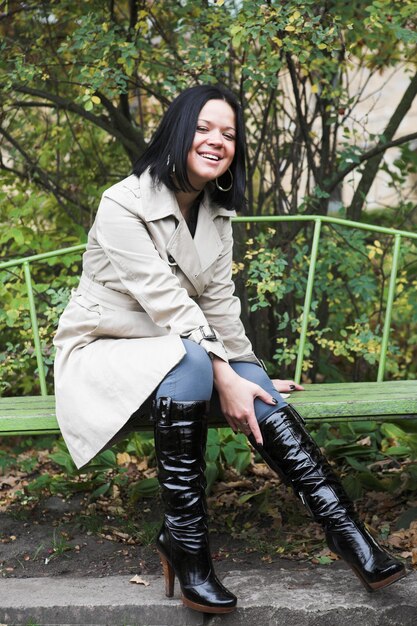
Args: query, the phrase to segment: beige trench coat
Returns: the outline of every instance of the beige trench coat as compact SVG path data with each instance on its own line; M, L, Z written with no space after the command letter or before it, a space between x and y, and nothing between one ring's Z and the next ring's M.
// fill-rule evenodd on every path
M134 174L104 192L83 258L83 274L79 284L60 319L54 342L56 347L55 374L56 412L61 431L76 465L80 468L104 447L156 388L166 375L183 357L185 352L181 337L197 341L209 352L225 360L242 360L258 362L240 320L240 301L233 295L234 285L231 278L232 246L231 212L213 205L206 194L200 207L194 240L180 211L174 194L162 185L155 188L147 171L138 179ZM209 323L215 331L216 339L209 341L202 337Z

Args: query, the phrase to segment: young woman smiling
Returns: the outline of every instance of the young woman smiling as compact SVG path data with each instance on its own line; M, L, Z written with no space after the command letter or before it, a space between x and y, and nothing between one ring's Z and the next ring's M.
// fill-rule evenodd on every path
M88 241L80 282L61 318L55 340L57 351L55 366L57 413L63 435L78 468L88 462L98 451L135 429L143 415L153 414L156 456L165 514L156 542L163 566L167 595L172 596L175 576L179 579L184 605L202 612L226 613L235 609L237 597L223 586L214 573L209 546L205 494L204 457L209 413L222 413L233 430L244 432L268 464L289 484L324 529L329 547L349 564L369 591L382 588L405 575L404 566L379 546L359 520L342 486L294 410L278 392L301 388L292 381L272 381L253 352L240 318L240 306L231 277L233 237L230 217L244 204L245 176L244 130L241 110L234 96L222 86L200 86L187 89L172 102L146 151L135 166L133 174L104 192Z

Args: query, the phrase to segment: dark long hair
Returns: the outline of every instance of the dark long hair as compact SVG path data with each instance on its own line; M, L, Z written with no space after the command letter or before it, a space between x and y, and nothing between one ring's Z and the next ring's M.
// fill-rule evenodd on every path
M133 173L139 176L149 167L151 176L156 183L162 182L172 191L194 191L187 174L187 158L194 139L199 114L204 105L210 100L221 99L228 103L234 111L236 118L236 128L235 155L230 167L233 177L233 185L230 191L222 192L212 183L208 187L211 198L215 203L225 208L239 210L245 205L244 195L246 179L245 170L245 144L244 127L242 111L238 101L232 93L221 85L199 85L187 89L173 100L162 119L151 141L143 154L134 165ZM227 171L224 176L224 181L219 180L222 187L227 188L230 182L230 177ZM172 173L175 164L175 181L173 180Z

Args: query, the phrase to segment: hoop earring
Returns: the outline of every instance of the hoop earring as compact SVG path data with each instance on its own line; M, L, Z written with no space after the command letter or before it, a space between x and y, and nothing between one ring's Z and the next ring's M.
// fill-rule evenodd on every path
M172 174L175 174L175 162L172 166L171 171ZM169 166L170 160L170 155L169 153L167 160L166 165Z
M229 170L227 170L230 176L230 184L227 188L223 188L219 183L217 177L215 180L216 187L221 191L223 192L227 192L231 190L233 186L234 178L230 168L227 169Z

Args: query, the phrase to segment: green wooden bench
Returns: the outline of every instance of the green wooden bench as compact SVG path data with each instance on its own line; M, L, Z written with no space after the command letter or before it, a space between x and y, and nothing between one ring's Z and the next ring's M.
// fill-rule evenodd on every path
M234 218L238 222L311 221L315 223L299 345L294 379L300 381L308 328L308 319L311 308L314 279L322 224L326 222L394 235L393 257L387 297L378 373L376 382L316 384L305 385L305 391L292 393L291 401L306 421L317 422L378 420L383 422L417 418L417 380L383 382L397 276L401 242L403 237L417 239L417 234L323 216L303 216L254 217ZM19 435L37 435L59 433L55 412L55 398L47 393L45 371L37 320L34 292L30 268L31 263L83 250L85 246L82 245L0 263L0 270L23 266L28 298L41 393L41 396L9 397L0 398L0 435L6 436ZM220 417L209 422L211 426L224 426L225 422ZM150 430L150 422L143 422L143 430Z
M392 382L373 383L309 384L305 386L305 391L292 393L291 402L305 419L312 422L323 421L333 422L343 420L359 421L370 420L390 421L417 418L417 381L390 381ZM0 399L0 434L6 436L27 434L36 435L60 433L55 415L55 397L49 396L8 397ZM211 419L210 426L220 427L227 425L223 419ZM142 430L149 430L151 426L150 421L142 423Z

